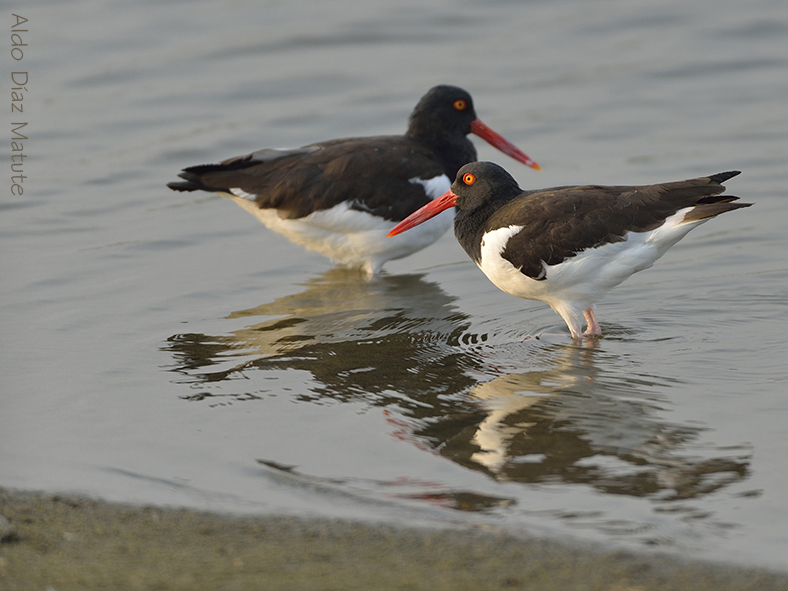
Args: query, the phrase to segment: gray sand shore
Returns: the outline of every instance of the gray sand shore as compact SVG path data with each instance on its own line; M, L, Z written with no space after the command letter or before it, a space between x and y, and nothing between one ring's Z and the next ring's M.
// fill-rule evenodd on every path
M788 590L788 574L686 561L671 557L582 548L543 538L518 538L474 530L403 529L391 526L318 519L225 516L191 510L128 506L75 497L0 489L0 587L3 591L172 590L441 590L597 590L620 591L673 590L755 591Z

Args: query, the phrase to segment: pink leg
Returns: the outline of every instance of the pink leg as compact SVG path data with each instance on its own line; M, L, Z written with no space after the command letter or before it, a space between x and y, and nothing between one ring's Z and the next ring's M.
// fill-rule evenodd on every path
M587 328L584 334L591 336L598 336L602 334L601 329L594 315L593 309L589 308L583 312L587 323Z

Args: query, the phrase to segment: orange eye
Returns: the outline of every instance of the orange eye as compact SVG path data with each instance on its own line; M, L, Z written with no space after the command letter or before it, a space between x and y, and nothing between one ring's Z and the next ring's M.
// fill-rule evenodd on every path
M466 101L462 99L457 99L459 100L454 101L453 105L456 110L461 111L465 109L467 105L466 106Z
M462 178L463 182L467 185L471 185L476 182L476 176L470 173L465 173Z

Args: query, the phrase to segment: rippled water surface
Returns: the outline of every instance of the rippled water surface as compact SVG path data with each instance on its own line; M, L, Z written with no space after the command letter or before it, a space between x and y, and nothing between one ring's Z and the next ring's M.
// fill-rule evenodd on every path
M0 415L0 486L83 492L113 500L431 524L469 524L569 536L632 548L658 548L690 556L788 568L788 365L788 197L788 5L778 0L726 1L397 2L349 1L124 3L77 0L17 3L9 10L29 18L24 60L3 65L30 72L23 118L27 125L24 196L3 195L1 216L2 405ZM181 168L268 147L297 146L327 138L402 132L417 98L436 83L460 84L473 94L480 117L535 158L545 170L535 173L477 141L480 157L500 162L526 187L581 183L625 184L659 182L736 169L744 172L726 185L755 207L722 216L694 231L651 269L632 278L601 302L597 313L606 336L595 346L573 346L562 320L544 304L517 300L494 289L449 235L418 255L390 263L382 278L369 282L273 235L240 208L216 195L176 194L165 188Z

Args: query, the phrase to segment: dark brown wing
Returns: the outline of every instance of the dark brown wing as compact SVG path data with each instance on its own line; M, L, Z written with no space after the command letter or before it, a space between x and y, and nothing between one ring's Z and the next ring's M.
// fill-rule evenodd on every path
M726 189L721 183L740 173L734 171L691 180L644 186L588 186L564 187L528 193L511 201L496 211L484 225L490 229L508 225L522 225L523 229L509 240L502 256L528 276L535 279L544 279L544 264L555 265L586 249L621 241L628 232L642 232L652 230L662 225L666 218L683 208L696 206L687 219L701 219L749 205L729 203L739 198L719 195ZM509 220L505 225L500 222L504 219Z
M414 178L429 179L443 174L443 169L433 153L420 142L404 136L379 136L366 138L352 138L328 141L292 150L264 150L216 164L188 168L180 175L186 182L169 184L175 190L227 191L236 188L256 196L256 202L262 208L275 208L283 218L301 218L316 210L328 209L348 199L353 208L370 212L393 221L400 221L430 200L421 184L410 182Z

